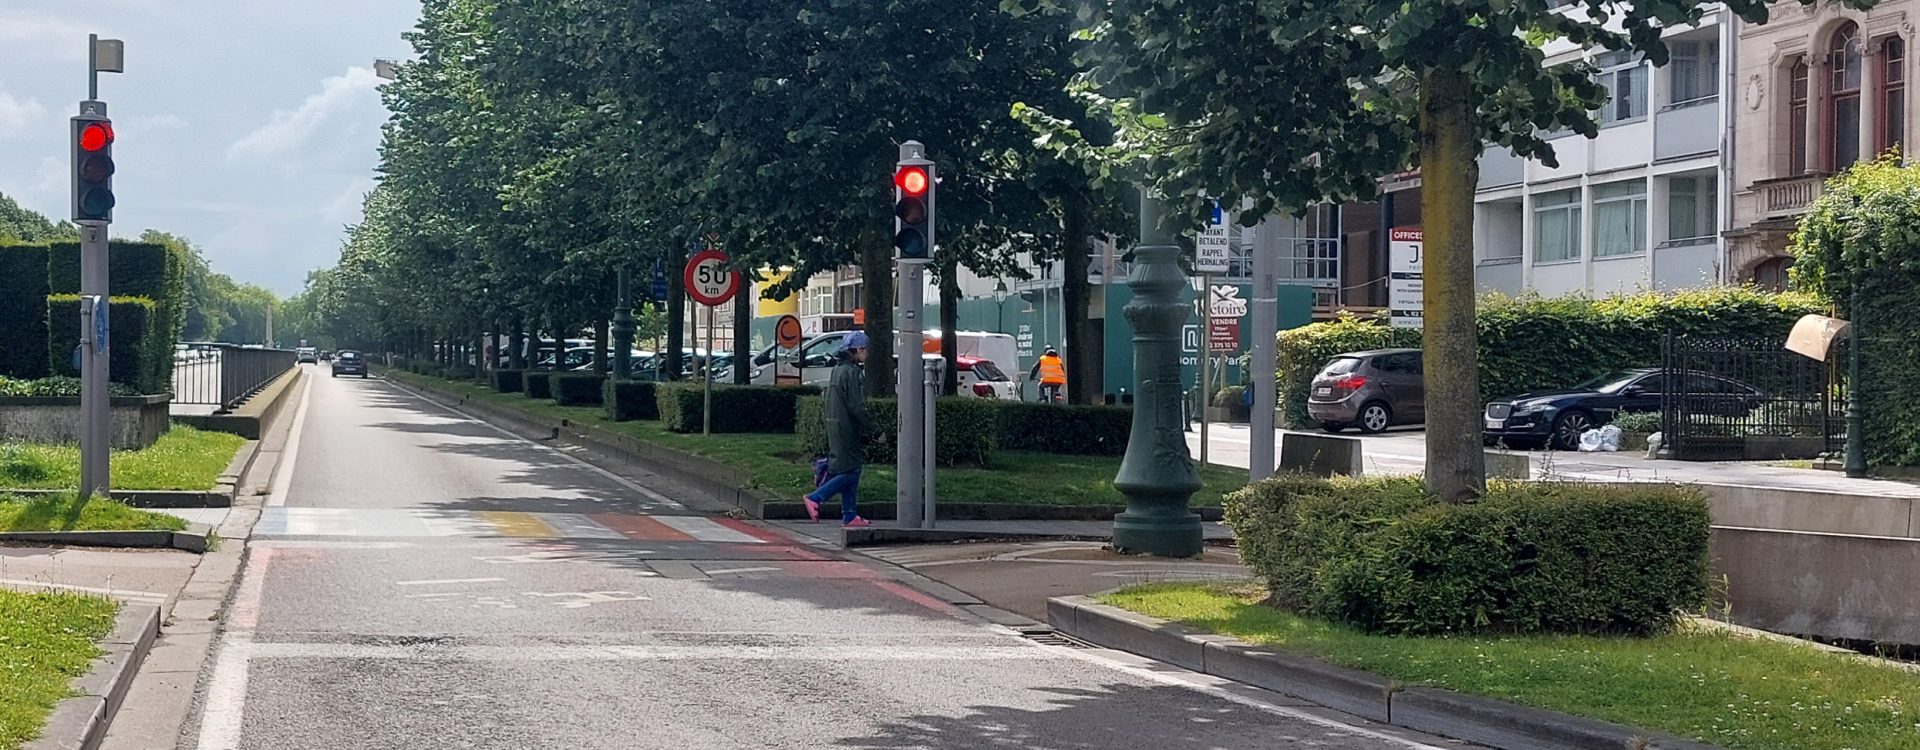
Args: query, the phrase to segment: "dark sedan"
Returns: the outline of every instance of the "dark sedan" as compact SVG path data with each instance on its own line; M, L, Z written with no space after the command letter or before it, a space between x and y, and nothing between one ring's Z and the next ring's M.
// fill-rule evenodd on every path
M368 377L368 368L367 361L360 352L349 350L342 350L336 354L331 364L331 377L339 377L343 375L357 375L364 379Z
M1667 372L1656 367L1615 371L1564 390L1536 392L1490 402L1485 409L1485 437L1488 444L1501 443L1517 447L1544 446L1561 450L1577 450L1582 432L1609 423L1620 412L1661 411L1663 394L1671 380L1681 380L1689 400L1703 403L1713 410L1743 416L1762 400L1763 393L1749 385L1703 373L1687 373L1684 378L1670 378Z

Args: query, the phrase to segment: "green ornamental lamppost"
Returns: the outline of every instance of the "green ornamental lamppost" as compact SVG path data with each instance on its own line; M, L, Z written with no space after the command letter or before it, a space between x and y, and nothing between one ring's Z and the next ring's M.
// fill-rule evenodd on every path
M617 299L611 327L613 343L612 377L616 380L628 380L631 376L631 353L636 326L632 313L630 285L630 273L624 262L617 272Z
M1134 296L1123 311L1133 330L1135 403L1128 446L1114 484L1127 499L1127 510L1115 517L1113 543L1117 552L1168 557L1191 557L1201 554L1204 540L1200 517L1189 510L1190 496L1202 486L1183 431L1181 393L1180 334L1191 310L1179 297L1188 282L1179 262L1180 249L1163 225L1165 202L1141 189L1141 243L1126 282Z

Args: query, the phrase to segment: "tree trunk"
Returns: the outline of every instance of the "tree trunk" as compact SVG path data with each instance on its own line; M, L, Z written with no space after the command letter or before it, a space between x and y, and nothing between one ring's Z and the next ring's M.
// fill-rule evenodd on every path
M666 380L677 380L685 365L683 356L684 342L686 335L686 303L683 285L682 271L687 261L687 250L680 241L675 240L665 267L668 290L666 301L667 329L664 372L659 377Z
M732 335L733 343L733 370L731 382L737 385L750 385L753 366L751 359L753 354L751 337L752 333L753 307L754 296L751 276L743 272L742 288L734 299Z
M1088 352L1090 333L1090 286L1088 282L1088 240L1091 208L1085 195L1076 193L1064 199L1062 216L1063 256L1064 349L1068 404L1091 405L1096 388L1092 378L1092 358Z
M516 315L512 324L512 333L509 342L508 360L510 369L519 370L526 370L525 345L526 337L524 319Z
M603 318L595 321L594 365L593 374L604 376L608 375L612 354L610 344L610 322Z
M860 239L864 321L863 329L870 341L865 371L865 387L867 395L873 397L892 397L895 389L894 334L892 311L894 304L894 288L892 248L888 236L872 231Z
M1440 69L1424 73L1420 90L1420 160L1423 183L1424 376L1426 411L1426 481L1429 491L1447 502L1469 502L1485 491L1482 407L1479 394L1472 226L1479 146L1469 76L1460 70Z
M958 260L949 260L944 262L940 271L939 295L940 309L940 319L938 324L942 332L941 353L946 362L941 389L941 393L947 396L958 395L957 349L958 309L961 291L958 282Z

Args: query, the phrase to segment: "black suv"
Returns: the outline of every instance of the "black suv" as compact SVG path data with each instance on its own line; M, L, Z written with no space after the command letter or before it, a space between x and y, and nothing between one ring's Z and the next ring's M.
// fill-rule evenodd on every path
M331 375L336 378L343 374L350 375L357 375L364 379L368 377L368 368L366 360L360 352L349 350L340 350L331 362Z

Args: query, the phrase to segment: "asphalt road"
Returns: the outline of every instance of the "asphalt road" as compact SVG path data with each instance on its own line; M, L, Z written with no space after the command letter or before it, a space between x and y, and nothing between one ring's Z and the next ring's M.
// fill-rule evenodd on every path
M1012 749L1421 748L1459 745L1343 725L1336 715L1264 693L1102 651L1043 645L983 622L895 580L893 569L735 520L693 514L672 500L680 490L655 478L622 479L407 395L381 381L322 377L296 413L289 459L248 548L247 565L179 747L208 749L491 748L927 748Z

